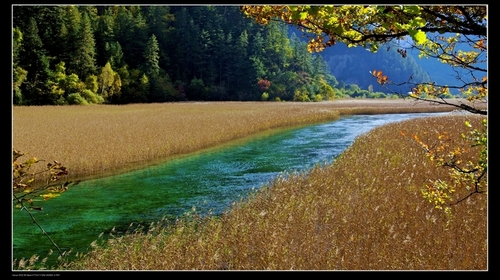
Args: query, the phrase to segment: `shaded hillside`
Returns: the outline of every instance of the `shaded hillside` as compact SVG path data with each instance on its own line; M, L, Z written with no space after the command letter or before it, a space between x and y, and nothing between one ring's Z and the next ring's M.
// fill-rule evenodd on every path
M438 84L443 85L450 85L456 83L456 74L450 66L446 64L440 63L434 59L422 58L418 58L418 53L412 51L411 55L424 71L426 71L432 79L434 81Z
M472 77L482 78L486 73L478 70L474 71L472 75L469 73L470 69L464 69L456 67L454 68L447 64L439 62L438 60L430 58L418 58L418 51L408 51L408 57L412 56L421 68L428 73L432 80L438 85L459 86L463 84L463 82L473 82ZM481 56L477 63L473 66L483 69L487 69L487 62L482 60L487 60L486 56ZM464 51L469 51L472 49L464 43L462 49ZM458 89L451 89L452 94L459 94Z
M426 82L430 81L434 82L438 85L455 86L461 86L465 82L473 82L473 77L480 78L484 76L485 72L478 70L481 69L487 69L487 59L486 54L481 55L474 64L478 69L470 73L471 69L465 69L458 67L453 67L434 58L419 58L419 52L411 49L409 43L402 43L402 47L406 50L407 57L403 58L397 51L397 46L393 45L389 48L386 46L381 46L378 52L374 54L360 47L354 48L348 48L345 44L339 43L334 46L326 49L322 52L322 56L327 63L332 73L339 82L342 81L348 84L358 84L363 90L372 83L376 91L380 89L380 86L375 84L368 71L377 70L382 70L390 79L396 83L403 83L412 75L412 83ZM401 87L390 87L398 92L407 92L410 86L403 86ZM461 45L460 49L466 52L473 50L465 43ZM450 90L452 94L460 94L459 90L451 88ZM429 40L437 40L435 37L431 36ZM383 89L379 91L387 91Z
M399 83L407 81L412 77L412 82L418 83L431 81L431 77L416 61L413 56L408 55L404 58L398 53L396 48L381 48L377 53L373 53L361 47L349 48L344 44L339 43L334 46L326 49L322 52L322 56L327 63L332 73L342 85L342 81L346 84L356 84L362 89L367 89L371 84L374 91L378 91L387 92L388 90L377 83L369 72L375 70L381 71L393 81ZM410 91L410 85L396 87L392 85L391 89L399 93L404 93Z

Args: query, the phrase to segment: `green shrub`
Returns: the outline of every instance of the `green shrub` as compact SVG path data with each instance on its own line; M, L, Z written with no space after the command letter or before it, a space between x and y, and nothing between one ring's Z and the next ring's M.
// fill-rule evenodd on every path
M87 100L80 95L79 93L73 93L68 95L67 100L70 105L87 105L89 104Z
M81 92L81 97L85 99L88 103L95 104L99 104L104 103L104 98L88 89L86 89Z

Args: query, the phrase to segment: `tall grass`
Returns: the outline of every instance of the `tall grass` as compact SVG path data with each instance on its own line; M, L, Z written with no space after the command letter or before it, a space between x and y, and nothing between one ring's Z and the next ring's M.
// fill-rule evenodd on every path
M432 142L434 129L448 132L457 139L464 130L463 121L468 120L476 127L480 127L480 117L465 114L412 120L386 125L361 136L331 165L318 165L310 171L283 174L245 200L235 203L229 211L218 217L203 218L191 213L174 224L168 224L164 221L152 224L148 231L134 231L127 235L113 238L103 245L96 241L93 250L74 263L62 265L62 269L77 270L451 270L488 270L487 196L478 194L452 207L455 217L449 224L445 214L424 200L420 194L420 188L429 180L446 177L446 170L436 168L428 161L420 147L402 136L401 131L408 135L418 134Z
M464 121L469 120L473 126L480 127L480 117L467 115L446 116L411 120L382 126L360 137L330 165L319 164L308 172L285 173L244 200L237 202L223 215L203 218L194 211L174 222L159 221L143 231L133 231L106 241L99 239L94 242L94 249L70 263L62 263L56 270L336 270L484 270L488 269L487 195L474 195L452 208L455 218L448 224L446 215L423 199L419 191L425 182L446 176L446 170L431 165L418 145L401 136L401 130L407 135L418 134L422 140L432 141L434 130L446 131L456 138L465 130ZM95 174L174 155L202 149L268 129L335 119L342 114L354 114L446 111L452 108L398 101L403 103L376 103L358 105L349 102L295 103L201 103L74 107L14 107L14 148L38 157L59 160L79 175ZM16 269L30 269L32 265L23 260Z
M442 111L453 110L451 106L433 106L426 103L409 100L373 100L369 102L360 100L356 102L344 101L314 103L274 102L225 102L203 103L177 103L117 105L71 106L45 106L13 107L13 147L29 156L49 161L57 160L69 168L71 178L87 178L105 175L142 167L173 156L185 154L216 146L260 132L279 128L334 120L345 114L363 114Z

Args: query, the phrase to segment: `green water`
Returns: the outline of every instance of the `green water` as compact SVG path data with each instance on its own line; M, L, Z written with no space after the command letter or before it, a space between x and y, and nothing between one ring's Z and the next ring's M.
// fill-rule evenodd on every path
M269 182L282 171L307 170L316 164L330 163L353 142L356 137L379 125L430 114L391 114L389 115L367 115L346 117L333 122L284 131L266 136L258 137L239 145L176 159L140 170L114 176L81 182L79 185L71 188L60 197L40 203L44 210L33 212L36 219L59 247L64 251L71 249L75 252L83 252L87 250L91 242L97 239L102 232L105 236L114 228L119 232L125 232L131 224L147 225L164 217L169 218L179 217L194 206L199 214L219 214L228 209L231 203L243 198L251 191ZM50 249L55 251L55 247L33 222L27 213L13 209L13 259L28 258L34 254L45 257ZM52 263L58 254L54 252L47 263Z

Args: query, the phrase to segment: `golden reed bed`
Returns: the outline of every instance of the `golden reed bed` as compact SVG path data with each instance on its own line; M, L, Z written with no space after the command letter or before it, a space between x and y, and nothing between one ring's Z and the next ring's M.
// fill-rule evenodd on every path
M413 142L404 140L400 133L422 136L424 141L431 141L435 130L449 132L456 140L465 130L464 121L468 120L477 128L482 117L458 114L441 117L424 118L385 125L359 137L332 165L315 167L311 172L283 175L247 199L234 204L224 215L206 220L187 220L166 229L161 220L146 232L139 231L112 239L102 245L96 241L90 251L76 262L62 264L58 270L354 270L488 270L487 195L475 195L452 208L455 218L449 221L444 213L421 197L420 188L430 180L446 177L446 169L437 168L425 158L422 149ZM14 147L33 156L59 160L67 165L74 175L96 176L104 170L111 171L131 165L140 165L164 159L177 153L187 153L274 128L335 119L342 114L359 114L448 111L454 108L409 100L341 100L332 102L310 103L183 103L115 106L61 107L14 107ZM18 267L25 270L33 264L22 263Z
M460 145L466 145L466 141L459 136L467 131L464 121L469 121L473 127L480 127L483 116L466 114L450 114L442 116L414 119L378 127L361 136L331 165L317 165L311 171L281 174L273 181L243 200L233 203L230 210L219 217L196 219L193 213L173 224L163 220L151 225L148 231L135 232L107 240L96 240L90 252L71 264L59 266L64 270L326 270L386 270L390 271L421 270L488 270L488 249L487 194L476 194L452 207L453 219L424 199L420 191L424 184L439 178L447 179L448 169L438 168L426 158L421 147L410 136L419 135L423 141L430 143L436 139L435 131L446 132ZM477 150L470 149L462 155L464 160L477 157ZM455 201L470 192L460 187L455 194Z
M280 128L334 120L345 114L364 114L449 111L455 109L450 106L440 106L426 102L404 99L363 100L362 99L312 103L282 102L202 102L120 105L70 106L13 106L13 148L25 153L27 157L35 157L50 162L56 159L70 169L70 178L89 178L141 167L177 155L185 154L216 146L260 132Z

